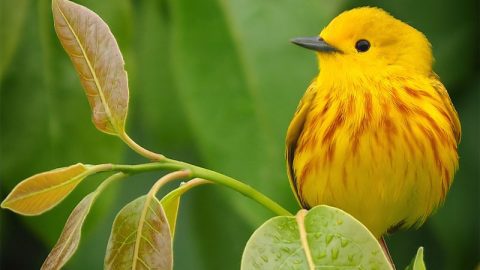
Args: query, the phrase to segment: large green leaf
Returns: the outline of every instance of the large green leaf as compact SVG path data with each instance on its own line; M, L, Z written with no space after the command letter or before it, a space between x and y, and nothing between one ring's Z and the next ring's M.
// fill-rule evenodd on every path
M285 129L299 99L307 85L317 71L314 54L301 53L288 42L291 37L319 32L324 22L325 13L334 12L333 4L325 4L328 8L322 10L322 2L305 2L301 5L291 1L267 1L260 3L256 1L210 1L194 2L183 0L170 2L172 7L172 52L174 56L173 67L180 96L198 142L200 153L210 167L236 177L253 185L268 194L275 194L280 202L294 205L293 198L288 186L283 158ZM244 217L256 224L266 217L265 212L244 208L245 204L234 202ZM280 7L283 12L288 11L289 16L280 11L276 12ZM274 30L282 28L277 35ZM319 15L318 10L325 12ZM297 68L289 70L293 65ZM284 74L288 70L288 77Z
M144 0L139 3L136 11L135 40L134 61L127 63L128 66L132 66L129 76L132 87L132 100L131 104L132 112L130 116L132 126L131 130L134 136L142 135L142 145L181 160L185 158L192 159L195 138L191 136L191 132L184 113L172 75L170 65L173 60L171 54L169 20L167 8L162 1L152 0Z
M234 42L234 49L241 66L241 75L248 86L245 91L253 97L254 104L262 129L255 131L265 133L269 152L265 162L276 167L267 166L258 168L262 170L269 169L266 175L254 180L246 179L268 193L277 194L279 201L283 204L292 204L292 195L285 178L284 145L286 129L299 100L311 80L318 70L315 55L298 49L289 42L293 37L317 34L330 17L336 14L338 7L344 1L303 1L300 6L297 2L285 0L280 1L230 0L219 0L225 18L229 33ZM288 76L282 75L290 65L297 67L288 69ZM273 8L281 5L281 9ZM284 14L287 9L289 15Z
M314 55L298 49L289 43L290 38L318 32L325 21L324 12L334 14L332 3L327 1L248 1L244 4L240 1L176 1L169 1L171 8L168 14L170 21L171 56L175 85L180 97L180 104L184 109L204 166L225 173L250 184L291 209L298 208L288 185L283 154L285 130L301 96L318 69ZM215 260L202 260L202 269L223 269L226 264L234 263L231 267L236 268L243 247L235 238L245 239L251 230L272 214L242 197L223 191L227 196L216 198L219 192L203 191L193 195L196 200L187 212L194 218L196 237L186 241L201 241L195 247L199 250L201 258L209 257L213 254L223 254ZM215 217L225 212L231 212L235 219L219 219ZM176 235L177 242L183 240L181 234ZM175 247L193 246L180 243ZM206 242L216 244L205 247ZM324 4L330 8L323 9ZM231 210L233 204L236 211Z
M3 76L11 61L16 51L18 44L18 42L23 33L23 27L28 10L27 8L28 0L20 0L18 1L0 1L0 25L9 27L0 27L0 39L2 43L0 47L0 81L2 80Z
M241 68L240 58L235 51L234 43L229 32L228 25L217 2L210 0L201 2L180 0L170 2L172 7L172 53L174 57L173 65L175 76L181 99L197 139L202 157L216 169L229 173L236 173L238 177L256 181L260 181L261 170L266 171L260 164L270 162L269 155L272 144L266 137L266 127L261 125L259 113L260 107L256 105L255 98L249 91L248 86ZM238 147L246 146L256 151L238 151Z
M293 269L379 269L392 269L386 256L376 238L358 221L348 214L339 209L322 205L313 208L309 211L303 210L297 213L296 217L276 217L271 219L256 230L246 245L242 260L242 270Z

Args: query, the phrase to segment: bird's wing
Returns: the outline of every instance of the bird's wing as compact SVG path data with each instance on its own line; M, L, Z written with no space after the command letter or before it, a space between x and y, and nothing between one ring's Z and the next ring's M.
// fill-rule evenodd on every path
M457 111L455 109L447 91L445 87L441 82L439 79L438 75L434 73L432 76L434 81L433 85L435 90L436 90L440 97L444 105L448 112L457 144L460 143L461 137L461 126Z
M288 128L286 138L286 156L287 170L291 187L299 204L305 207L305 206L298 194L297 186L297 182L293 165L294 156L297 143L297 141L303 129L305 121L311 106L312 101L316 94L315 86L316 82L315 79L310 85L304 95L299 104L292 120Z

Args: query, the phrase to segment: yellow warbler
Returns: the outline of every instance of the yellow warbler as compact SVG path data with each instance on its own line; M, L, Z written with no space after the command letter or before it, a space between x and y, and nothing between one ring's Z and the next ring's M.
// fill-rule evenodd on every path
M306 48L315 50L318 58L320 71L306 91L289 126L286 141L286 155L290 182L298 200L303 207L308 208L320 204L326 204L343 209L361 221L378 238L391 229L421 224L444 199L451 184L458 165L457 147L461 133L459 119L446 90L432 69L433 60L430 43L422 33L379 8L363 7L347 11L334 18L318 36L294 39L292 42Z

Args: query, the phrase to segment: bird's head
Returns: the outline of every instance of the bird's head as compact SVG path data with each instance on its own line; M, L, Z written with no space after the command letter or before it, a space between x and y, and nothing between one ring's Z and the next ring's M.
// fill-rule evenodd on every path
M430 73L433 59L430 44L425 36L419 31L407 24L395 18L380 8L370 7L362 7L343 12L331 21L321 32L319 36L293 39L292 42L303 47L317 51L321 70L325 69L329 72L340 72L348 70L350 74L356 71L363 72L384 70L390 67L397 68L402 68L426 74Z

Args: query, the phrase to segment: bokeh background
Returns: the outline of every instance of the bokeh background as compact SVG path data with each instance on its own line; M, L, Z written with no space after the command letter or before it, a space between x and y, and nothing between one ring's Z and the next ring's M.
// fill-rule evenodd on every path
M171 157L207 167L243 180L278 201L293 212L297 207L288 184L283 157L285 132L291 117L304 90L317 71L314 54L289 44L290 37L316 35L330 19L343 10L362 5L379 6L424 32L431 41L436 61L434 68L447 87L462 120L463 136L460 148L460 169L444 206L420 229L396 233L387 238L398 268L403 269L414 255L418 246L424 246L428 269L475 269L479 261L479 225L480 135L479 2L475 0L451 1L427 0L385 1L321 0L77 0L97 13L110 25L124 55L129 76L131 96L128 129L134 139L146 147ZM36 173L79 162L94 164L107 162L136 163L143 161L116 138L98 132L91 123L89 107L74 69L55 36L49 0L0 0L0 197L2 201L18 181ZM175 241L175 269L238 269L243 248L250 234L272 214L248 199L217 185L197 188L183 197ZM106 176L102 175L87 180L57 208L39 217L22 217L0 209L0 269L38 269L55 242L71 209ZM98 200L87 220L79 250L65 269L101 269L113 218L123 205L146 192L160 174L151 173L114 183Z

